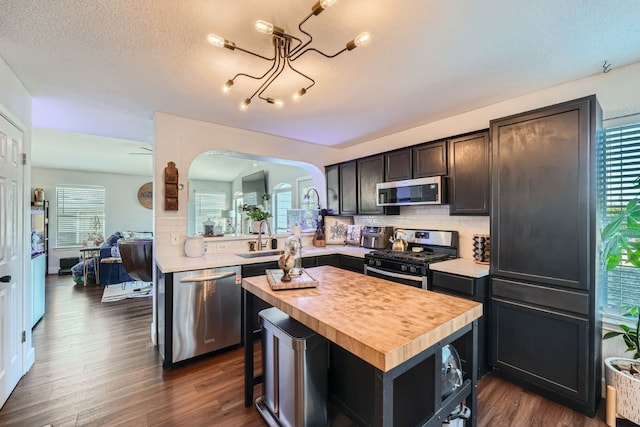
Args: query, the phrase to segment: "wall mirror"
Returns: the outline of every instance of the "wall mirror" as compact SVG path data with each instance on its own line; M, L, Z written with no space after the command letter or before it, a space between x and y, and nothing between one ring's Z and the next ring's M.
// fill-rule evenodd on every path
M270 220L274 234L288 234L291 230L291 224L295 223L302 226L303 231L313 230L314 220L318 213L313 211L320 201L303 201L303 196L313 188L323 195L325 190L324 172L310 164L274 158L260 157L241 153L218 150L211 150L202 153L194 159L190 166L188 174L188 235L201 234L208 236L236 236L252 233L244 207L251 205L257 205L271 214Z

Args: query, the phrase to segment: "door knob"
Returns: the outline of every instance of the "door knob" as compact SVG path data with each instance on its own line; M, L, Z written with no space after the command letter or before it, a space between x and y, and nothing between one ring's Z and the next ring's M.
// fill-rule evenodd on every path
M7 275L0 277L0 282L7 283L9 283L11 281L11 277L10 275Z

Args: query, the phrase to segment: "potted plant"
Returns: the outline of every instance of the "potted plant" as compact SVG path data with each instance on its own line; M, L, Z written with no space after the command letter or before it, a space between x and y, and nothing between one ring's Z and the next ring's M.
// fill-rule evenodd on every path
M621 336L627 347L626 352L632 352L632 358L616 357L610 357L605 360L605 375L607 387L607 425L615 426L616 415L640 424L640 360L640 342L638 334L640 327L640 300L620 307L625 310L623 317L631 320L631 323L623 323L619 325L620 331L612 331L605 334L602 339L608 339ZM615 215L614 219L602 231L603 249L602 254L606 270L612 270L621 264L625 252L627 257L626 262L632 266L640 268L640 207L635 197ZM634 182L634 188L640 188L640 177Z
M265 210L259 205L244 205L243 210L247 216L248 219L252 221L248 229L252 231L251 232L256 234L260 232L259 227L260 222L269 218L272 217L271 213Z

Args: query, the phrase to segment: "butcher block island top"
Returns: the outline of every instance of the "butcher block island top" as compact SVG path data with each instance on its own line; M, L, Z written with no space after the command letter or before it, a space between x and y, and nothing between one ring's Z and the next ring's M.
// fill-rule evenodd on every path
M316 288L282 290L272 290L266 276L243 278L242 287L256 296L271 304L331 341L382 371L388 371L427 349L482 316L482 304L468 300L428 291L328 266L305 269L320 283Z

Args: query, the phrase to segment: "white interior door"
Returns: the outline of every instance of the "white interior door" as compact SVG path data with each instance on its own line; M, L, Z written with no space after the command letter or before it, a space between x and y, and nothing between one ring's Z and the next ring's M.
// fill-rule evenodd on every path
M0 114L0 407L2 407L22 376L22 351L21 347L23 324L23 281L22 264L24 255L22 250L23 242L22 232L23 228L22 214L23 190L23 168L21 160L22 146L22 133Z

